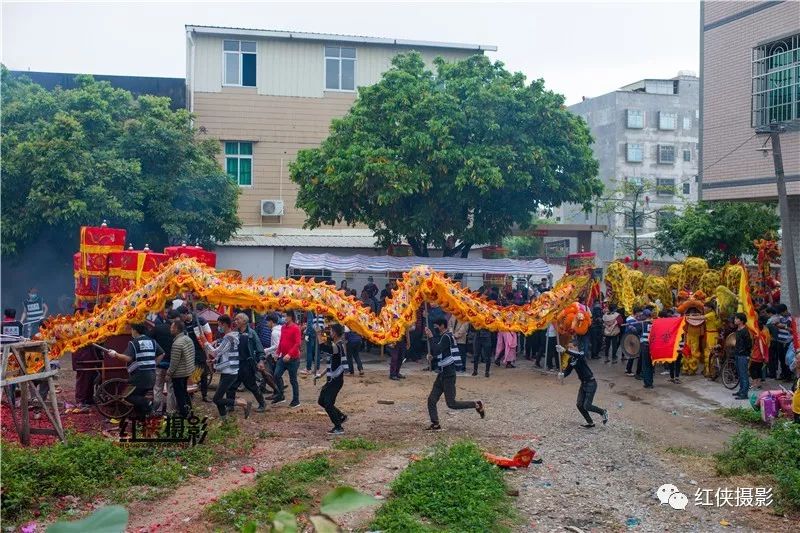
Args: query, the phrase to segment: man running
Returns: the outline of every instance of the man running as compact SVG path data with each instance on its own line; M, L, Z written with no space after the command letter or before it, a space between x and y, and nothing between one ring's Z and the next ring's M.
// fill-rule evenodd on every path
M235 406L235 394L238 383L239 365L239 346L240 336L238 331L233 327L233 323L230 317L222 314L217 321L218 331L224 336L213 344L209 343L204 346L207 353L214 358L213 364L214 368L220 375L220 380L213 398L213 402L217 407L222 421L226 421L229 410Z
M442 429L439 423L437 404L443 393L448 408L457 410L474 408L482 418L486 417L482 400L472 401L456 401L456 369L461 360L459 349L453 335L447 328L447 320L443 317L433 319L433 324L440 336L439 343L431 343L431 350L437 358L439 372L436 378L427 401L431 424L427 429L433 431L438 431ZM429 339L433 337L433 333L429 328L425 328L425 334Z
M346 344L344 338L344 327L339 324L332 324L331 329L331 339L326 342L321 331L317 332L320 349L329 355L329 364L326 375L327 381L320 391L318 404L324 408L334 426L328 433L333 434L340 434L345 433L342 424L349 418L335 406L336 398L343 385L345 368L342 364L342 356L346 354ZM317 375L315 379L321 376Z
M556 350L559 354L568 353L570 358L566 369L559 373L559 379L562 380L571 373L574 368L581 382L576 402L577 408L587 422L583 427L592 429L595 425L588 411L597 413L601 415L603 424L607 424L608 416L607 410L597 407L592 404L597 388L597 383L586 361L586 353L578 350L574 344L569 344L569 350L560 345L556 345Z

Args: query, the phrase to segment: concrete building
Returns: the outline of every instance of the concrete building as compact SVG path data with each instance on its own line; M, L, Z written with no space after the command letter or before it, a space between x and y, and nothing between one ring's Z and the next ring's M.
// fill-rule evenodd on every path
M609 261L620 255L630 254L631 229L636 222L640 245L651 241L659 223L667 217L672 216L687 202L695 201L697 197L699 81L696 76L681 72L677 77L668 79L647 79L636 82L604 95L586 99L568 109L586 120L594 138L593 152L599 163L599 177L607 188L604 197L614 197L614 191L622 188L624 182L640 182L651 185L644 193L648 198L646 210L658 212L650 218L630 217L610 211L607 201L604 208L599 206L604 202L599 200L592 212L584 212L581 207L571 204L560 208L560 222L568 224L604 224L609 228L606 234L593 234L591 249L597 252L599 262Z
M293 251L324 251L346 255L359 253L368 255L385 254L385 250L377 250L373 233L366 228L334 227L311 231L302 229L306 215L295 207L297 187L289 178L288 165L300 149L315 147L328 135L331 119L345 115L355 100L358 87L377 83L395 55L414 50L420 52L429 66L438 55L447 60L459 60L497 47L486 45L420 41L324 34L196 26L186 26L187 99L189 108L197 116L196 123L200 135L219 140L221 147L220 163L241 188L238 213L244 227L236 237L218 247L218 263L221 268L238 268L246 274L283 276Z
M776 201L777 197L775 170L768 135L759 135L758 131L777 124L786 129L780 136L790 216L781 221L793 230L795 255L800 255L800 3L795 1L760 1L738 2L707 1L701 3L701 127L700 198L706 200ZM783 280L787 280L784 261Z

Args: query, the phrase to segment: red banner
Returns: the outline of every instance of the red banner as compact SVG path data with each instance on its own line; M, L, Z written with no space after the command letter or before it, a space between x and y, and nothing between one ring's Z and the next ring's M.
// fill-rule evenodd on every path
M679 346L684 331L685 321L683 316L678 317L660 318L653 321L649 332L650 355L653 364L658 363L666 363L673 362L677 359Z

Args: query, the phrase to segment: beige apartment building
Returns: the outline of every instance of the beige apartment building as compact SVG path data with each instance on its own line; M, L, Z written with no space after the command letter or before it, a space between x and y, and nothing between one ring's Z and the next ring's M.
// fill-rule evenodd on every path
M355 100L358 87L376 83L397 54L418 50L429 66L439 55L446 60L459 60L477 53L497 50L494 46L324 34L199 26L186 26L187 105L195 115L198 134L220 141L220 164L240 186L239 214L244 226L233 240L218 247L218 262L221 268L237 268L247 275L282 276L293 252L377 255L386 252L377 249L372 232L365 228L329 227L311 231L302 229L306 214L295 207L297 188L289 178L288 166L300 149L316 147L328 136L331 119L345 115Z
M780 135L790 212L787 222L793 230L795 253L800 251L800 1L706 1L701 3L701 126L700 133L701 155L699 166L700 200L775 200L777 196L775 172L769 136L757 133L774 125L781 125L786 131Z

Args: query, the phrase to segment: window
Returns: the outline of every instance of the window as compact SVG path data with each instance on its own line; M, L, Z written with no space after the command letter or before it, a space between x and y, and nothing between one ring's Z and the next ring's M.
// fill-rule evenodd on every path
M625 228L633 228L633 222L634 218L632 213L625 213ZM644 224L644 215L641 213L637 213L635 218L636 224L636 228L639 229L643 228Z
M644 112L641 110L627 109L627 128L636 129L640 129L644 128Z
M683 152L683 161L688 162L692 161L691 160L691 150L687 149L684 149Z
M658 156L657 161L661 164L674 164L674 146L670 145L658 145Z
M689 195L691 190L691 186L689 182L684 182L682 185L682 191L684 195Z
M224 85L256 87L256 41L224 40Z
M629 162L643 162L643 149L641 144L633 143L627 143L626 160Z
M329 46L325 46L325 90L351 91L355 91L355 82L356 48Z
M674 210L668 209L661 209L656 214L656 224L659 229L666 223L673 219L677 216Z
M675 130L677 127L677 114L673 113L659 112L659 129L664 130Z
M692 128L693 123L691 117L683 117L683 129L686 130L691 130Z
M233 142L225 142L225 151L226 171L230 178L234 180L239 186L246 187L252 186L252 177L253 151L251 142Z
M758 47L753 50L752 69L752 126L756 127L800 119L800 33Z
M656 196L674 196L675 192L675 178L656 178Z

